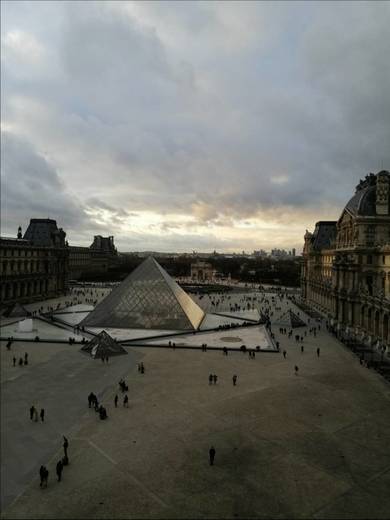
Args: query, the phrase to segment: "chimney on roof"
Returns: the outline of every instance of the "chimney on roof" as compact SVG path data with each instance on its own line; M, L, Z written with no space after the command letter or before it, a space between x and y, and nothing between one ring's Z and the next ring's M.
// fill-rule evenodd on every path
M22 239L22 229L20 225L18 228L17 237L18 239Z

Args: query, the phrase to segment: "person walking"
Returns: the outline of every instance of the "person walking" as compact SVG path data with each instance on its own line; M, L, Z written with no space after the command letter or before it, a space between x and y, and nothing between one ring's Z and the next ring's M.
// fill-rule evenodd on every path
M64 441L63 444L64 454L67 459L67 452L69 444L68 440L64 435L63 437Z
M233 375L232 382L233 380L233 386L236 386L237 380L237 375Z
M213 374L210 374L209 377L209 385L211 385L213 381Z
M29 353L25 352L24 357L24 364L27 365L28 365L28 354Z
M320 357L320 348L317 348L316 353L317 351L317 357Z
M209 450L209 462L211 466L215 463L214 462L216 451L214 447L212 445L211 448Z
M217 384L217 375L215 374L214 373L213 378L214 384Z
M298 374L299 369L297 365L296 364L294 368L295 372L295 375L299 375Z
M114 403L116 409L118 405L118 396L116 393L114 400Z
M16 364L16 360L17 362L15 355L13 358L13 365L15 368Z
M43 487L47 488L48 482L49 472L45 466L41 466L39 473L40 473L40 480L41 478L40 487L43 488Z
M283 350L283 357L286 358L286 350Z
M301 345L301 353L305 352L304 351L304 347L305 346Z
M34 416L35 408L33 404L30 408L30 420L33 420Z
M45 410L42 408L40 412L40 417L42 422L44 422Z
M19 366L23 366L23 358L20 357L19 359L19 363L18 361Z
M48 484L49 472L47 468L46 467L45 465L45 471L44 480L45 488L47 488Z
M128 396L127 393L124 397L123 401L123 405L124 407L128 407Z
M62 481L61 480L63 468L63 464L62 460L59 460L57 463L56 467L56 471L58 482Z
M42 464L39 470L40 482L40 487L42 488L44 482L45 476L45 468Z

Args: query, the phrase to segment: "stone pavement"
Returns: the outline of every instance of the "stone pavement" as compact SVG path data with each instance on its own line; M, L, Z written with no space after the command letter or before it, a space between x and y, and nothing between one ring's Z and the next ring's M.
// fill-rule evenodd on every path
M281 354L258 354L254 361L241 352L222 353L145 348L129 349L142 358L147 372L143 375L134 370L131 356L117 357L107 369L118 372L104 377L105 367L67 349L54 354L13 387L18 380L3 383L2 397L7 421L1 432L13 453L6 455L6 479L10 496L23 487L23 492L3 513L4 518L362 518L390 518L390 386L374 372L359 365L358 359L325 331L304 340L305 352L301 354L300 345L280 334L274 326L275 337L288 352L285 360ZM92 388L100 388L109 416L108 421L100 421L94 412L86 407L85 397ZM125 376L129 385L130 407L114 409L112 401L119 373ZM68 433L71 466L64 468L63 482L57 483L54 477L55 463L62 453L61 434ZM27 410L33 397L36 405L48 398L48 424L30 424ZM47 462L50 474L48 489L40 490L37 472L42 462ZM208 451L212 443L216 449L215 467L208 466ZM21 462L28 452L28 470L18 482ZM208 385L209 372L219 376L217 385ZM232 387L232 374L238 374L238 386ZM294 365L299 365L299 376L294 376ZM320 359L316 355L317 345L321 348Z
M121 376L126 374L136 366L135 359L140 357L140 353L129 352L130 355L112 358L108 364L104 364L99 360L93 360L79 352L80 345L67 345L13 342L10 352L5 350L5 342L1 342L2 383L1 388L1 495L3 507L8 505L36 475L37 467L46 463L62 444L62 435L69 432L85 413L88 394L92 391L100 398L117 383ZM32 404L39 410L45 408L45 423L29 421L29 409ZM21 367L13 367L12 357L23 357L25 351L29 353L29 365Z

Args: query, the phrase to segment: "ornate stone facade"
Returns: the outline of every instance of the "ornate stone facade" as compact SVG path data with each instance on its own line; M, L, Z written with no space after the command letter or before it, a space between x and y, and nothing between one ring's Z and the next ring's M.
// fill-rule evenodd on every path
M202 261L198 261L191 264L191 279L198 282L211 281L215 281L216 271L210 263Z
M90 247L72 246L69 247L69 278L78 280L83 274L94 273L106 273L109 269L119 266L120 258L114 243L114 236L104 237L98 235L94 237L93 242Z
M390 317L390 172L382 171L377 174L367 175L356 188L355 194L346 205L338 221L317 222L313 233L306 232L301 275L301 295L305 302L325 314L339 333L361 342L390 349L389 321Z
M0 238L0 282L1 304L5 305L17 302L23 303L55 297L65 292L67 277L68 255L68 249L65 242L65 232L57 227L56 220L46 219L31 219L28 229L22 238L21 228L19 226L17 238Z

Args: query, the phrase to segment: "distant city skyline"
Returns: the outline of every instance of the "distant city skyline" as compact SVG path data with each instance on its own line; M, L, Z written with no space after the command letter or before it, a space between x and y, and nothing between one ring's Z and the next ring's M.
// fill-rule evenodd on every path
M19 225L25 230L31 218L54 218L72 244L89 245L94 235L113 235L119 251L230 252L281 249L302 251L304 232L320 220L337 220L359 181L368 173L390 168L390 102L390 71L388 65L390 2L380 2L6 2L1 3L1 129L1 235L15 236Z

